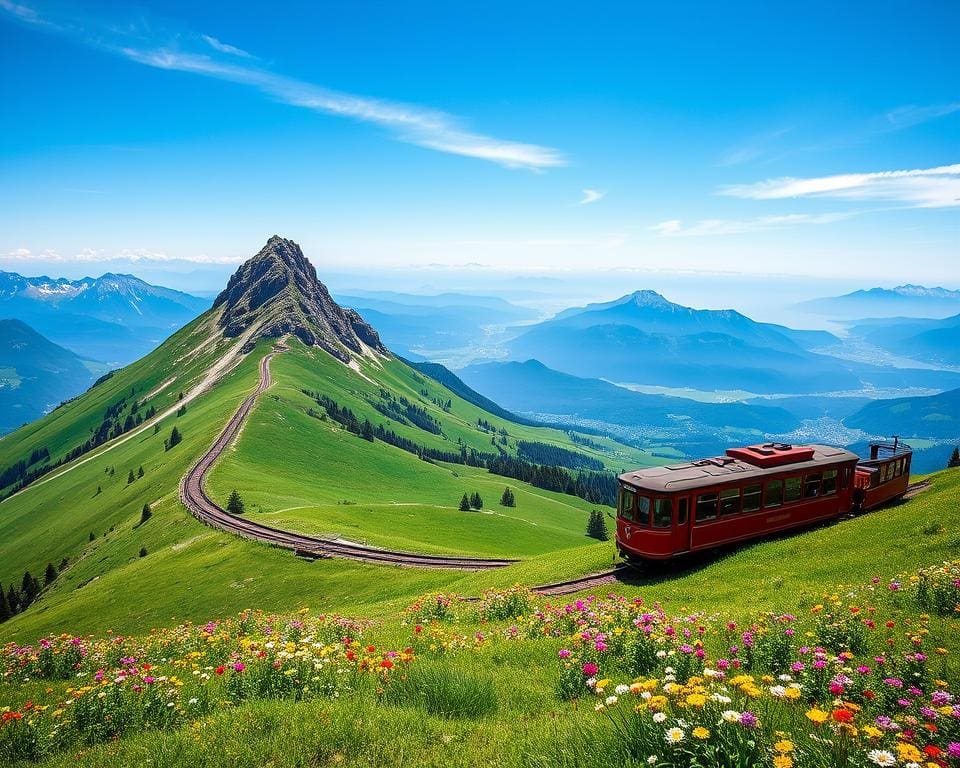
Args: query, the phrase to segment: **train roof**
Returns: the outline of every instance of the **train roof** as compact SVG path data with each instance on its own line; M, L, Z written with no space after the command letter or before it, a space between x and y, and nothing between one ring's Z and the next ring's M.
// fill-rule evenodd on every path
M729 481L738 481L764 477L776 473L794 470L805 471L858 460L857 455L845 449L822 445L795 446L772 443L729 450L729 455L683 463L631 471L618 476L621 482L636 489L657 492L674 492L719 485Z

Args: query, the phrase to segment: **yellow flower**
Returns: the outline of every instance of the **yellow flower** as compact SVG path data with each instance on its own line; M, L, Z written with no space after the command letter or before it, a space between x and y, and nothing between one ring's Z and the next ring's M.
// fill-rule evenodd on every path
M922 758L922 754L918 748L911 744L903 742L899 742L894 746L900 760L907 762L919 762Z
M692 731L692 735L696 738L702 740L708 739L710 735L710 731L706 728L701 726L696 726Z
M807 718L817 725L821 724L825 722L829 719L829 713L816 708L812 708L805 713Z
M870 739L877 739L881 737L883 733L880 729L870 725L865 725L862 729L863 733L867 735Z
M793 751L794 747L793 743L788 740L784 739L777 742L773 745L774 750L781 753L788 753Z
M778 754L773 759L773 764L774 768L792 768L794 764L793 759L787 755L783 754Z
M686 705L694 707L702 707L707 703L707 698L705 695L698 693L694 693L686 696Z

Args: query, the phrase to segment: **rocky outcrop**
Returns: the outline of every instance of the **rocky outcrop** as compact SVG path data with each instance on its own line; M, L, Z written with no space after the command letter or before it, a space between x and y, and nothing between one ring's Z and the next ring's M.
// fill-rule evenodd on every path
M348 362L353 354L361 355L370 350L388 354L375 329L368 324L353 310L343 308L334 301L325 285L318 278L315 269L295 242L273 235L258 254L243 264L230 279L226 288L214 301L214 310L222 309L219 322L226 336L238 336L253 327L252 338L277 337L292 334L308 345L322 348L341 361Z

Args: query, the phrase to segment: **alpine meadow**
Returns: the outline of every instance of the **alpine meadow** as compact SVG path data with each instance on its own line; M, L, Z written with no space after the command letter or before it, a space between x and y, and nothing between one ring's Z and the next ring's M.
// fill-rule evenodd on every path
M499 767L504 768L960 768L960 250L958 8L946 3L780 7L755 2L506 6L243 6L0 0L0 92L9 116L0 145L0 766L19 768Z

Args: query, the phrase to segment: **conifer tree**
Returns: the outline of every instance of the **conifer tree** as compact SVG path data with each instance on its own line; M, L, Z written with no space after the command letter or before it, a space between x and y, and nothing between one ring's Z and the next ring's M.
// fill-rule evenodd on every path
M45 571L44 582L44 586L50 586L57 577L58 573L56 569L52 563L48 563Z
M8 604L6 595L1 584L0 585L0 624L13 616Z
M141 524L149 520L152 515L152 510L149 504L145 503L143 506L141 514Z
M20 596L14 584L11 584L8 589L7 596L7 602L11 615L11 616L19 612L20 608Z
M134 482L136 478L133 470L131 469L129 472L128 476L127 481L128 484L132 484Z
M506 487L503 492L500 502L501 505L507 507L515 507L515 497L513 492L510 487Z
M460 501L459 508L460 511L469 511L471 507L470 504L470 500L465 492Z
M69 566L69 561L67 557L63 557L58 567L58 571L61 572L65 570Z
M182 441L182 437L180 432L176 426L174 426L169 437L165 443L165 450L170 450Z
M24 574L21 586L21 597L24 607L29 606L36 598L40 591L40 586L38 581L32 575L28 570Z
M139 551L139 557L142 558L146 556L148 554L147 550L145 546L141 546L140 550Z
M144 471L144 470L141 464L140 466L137 473L137 477L140 478L144 477L145 472Z
M469 502L471 507L476 510L480 510L483 506L483 502L481 497L478 492L475 491L470 497Z
M245 510L245 504L235 488L230 494L227 505L227 511L233 515L242 515Z
M600 541L607 541L609 538L609 534L604 516L602 512L598 510L591 510L586 529L586 535Z
M371 422L367 418L363 423L361 427L361 437L371 442L375 441L374 440L375 434L374 428Z
M95 541L95 534L91 531L89 534L88 541L91 542Z
M960 447L955 447L951 455L947 464L947 468L956 468L960 467Z

